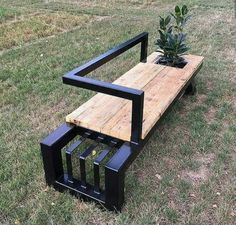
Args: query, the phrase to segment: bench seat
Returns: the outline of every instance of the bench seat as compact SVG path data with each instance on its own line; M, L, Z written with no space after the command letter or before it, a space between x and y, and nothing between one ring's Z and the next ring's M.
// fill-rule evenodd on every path
M153 52L147 59L147 63L139 63L134 67L115 81L112 83L136 89L140 89L144 91L143 127L142 132L142 139L144 139L148 133L166 110L185 85L192 77L194 73L203 62L203 57L194 55L186 55L185 58L189 63L182 69L165 66L154 63L159 53ZM130 141L131 135L131 101L124 99L100 93L98 93L66 117L66 122L70 123L120 139L126 141Z

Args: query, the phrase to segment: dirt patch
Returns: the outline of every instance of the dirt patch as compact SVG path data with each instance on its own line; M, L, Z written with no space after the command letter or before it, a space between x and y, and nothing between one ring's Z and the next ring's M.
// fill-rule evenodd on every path
M226 60L232 61L232 62L236 63L236 51L233 47L232 49L224 49L224 51L222 53ZM224 53L228 52L227 53L227 54Z
M207 83L207 88L210 92L211 91L214 89L214 83L213 82L208 80Z
M176 160L173 159L168 157L164 157L163 160L166 168L170 169L169 170L173 169L177 167L177 163Z
M210 168L211 163L214 161L215 157L215 155L211 153L209 154L201 155L199 154L194 156L194 160L198 161L201 164L197 171L187 170L185 170L181 172L180 177L182 179L192 183L194 185L199 185L200 183L205 181L208 180L211 175Z
M206 181L208 178L210 174L209 170L207 170L209 169L205 167L207 166L202 166L197 170L199 171L183 171L181 175L181 177L182 179L190 181L193 184L198 184L203 181Z
M214 121L217 110L215 107L209 107L209 108L206 114L205 115L206 120L209 124L210 123Z
M236 93L235 93L230 97L230 101L231 103L233 108L236 109Z
M99 22L106 19L110 19L115 16L96 16L94 17L96 22L97 20Z
M208 95L203 94L199 94L198 93L197 97L196 101L197 99L196 103L197 105L201 105L204 104L205 100L206 102L207 96Z
M215 154L211 153L203 155L202 154L198 154L194 156L194 159L199 162L205 165L209 165L210 164L214 161L215 157Z
M236 85L236 78L235 73L232 73L232 75L229 80L231 83ZM234 70L235 70L235 69L234 68Z

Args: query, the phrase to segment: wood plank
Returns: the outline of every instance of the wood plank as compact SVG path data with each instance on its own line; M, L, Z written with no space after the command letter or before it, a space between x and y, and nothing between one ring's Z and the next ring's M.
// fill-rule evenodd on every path
M119 137L119 138L126 139L126 140L130 139L131 129L131 104L129 101L129 103L123 106L122 110L113 117L104 127L101 131L106 133L112 136L115 135ZM144 102L143 123L143 133L145 132L147 123L150 119L148 116L153 110L154 105L153 107L150 103L153 99L153 103L157 97L158 96L150 92L148 92L148 89L155 79L155 83L161 83L165 78L171 69L171 68L166 67L165 69L158 73L154 79L142 89L145 92L144 97ZM154 117L158 117L158 112L154 113ZM155 90L158 87L154 87Z
M148 57L147 63L140 63L122 76L113 83L130 87L144 90L144 106L143 127L142 138L144 139L147 134L179 93L203 61L203 56L186 55L185 58L189 63L182 69L153 64L159 53L155 52ZM69 115L67 116L66 121L109 135L125 140L130 141L131 131L131 101L103 94L98 94Z
M110 100L106 102L104 107L108 108L107 109L104 113L104 110L100 108L96 111L95 116L87 117L85 116L87 120L87 124L91 124L96 123L96 125L100 131L100 133L102 129L107 123L109 121L121 110L123 106L131 102L132 101L121 99L123 98L117 98L117 100L114 105L114 102ZM131 82L130 80L129 84L123 84L123 85L134 88L139 89L140 89L153 79L155 76L155 74L150 72L149 68L148 69L145 65L145 69L142 73L142 75L140 78L133 81ZM158 73L164 68L162 67L156 67L152 68ZM147 67L153 67L152 65L151 65Z
M191 56L191 64L186 67L185 70L176 68L168 67L160 72L152 81L143 88L145 92L144 109L142 138L144 139L147 134L172 102L192 75L197 68L201 59L201 58L196 59ZM131 104L129 103L124 106L120 112L114 116L100 132L105 132L110 135L125 140L130 140L131 128Z
M152 53L152 54L147 57L147 63L155 63L156 60L159 55L161 55L161 53L155 52Z
M67 116L66 121L71 122L76 124L87 128L91 128L91 124L96 124L95 131L101 132L100 127L102 126L122 108L124 104L126 104L130 101L124 99L108 95L102 94L97 94L92 98L76 110ZM155 74L149 72L149 71L144 63L139 63L139 64L126 73L114 82L112 83L116 84L134 88L140 89L151 80L155 77ZM157 73L165 68L163 66L153 67L153 65L147 66L153 68Z
M90 109L94 112L95 104L99 104L98 105L103 101L106 101L109 96L99 93L86 102L77 109L67 116L66 119L67 122L77 122L76 119L79 115L86 111L88 112L87 114L89 114L89 113L87 110ZM140 63L137 65L128 72L116 80L116 84L120 84L125 83L123 84L130 83L127 81L131 80L131 76L129 75L133 73L133 75L134 77L133 78L141 76L142 68L143 70L141 63ZM115 97L111 96L110 95L111 99L114 98L115 100ZM141 69L138 68L142 67L141 68ZM136 77L135 75L136 73ZM80 125L82 125L81 123Z

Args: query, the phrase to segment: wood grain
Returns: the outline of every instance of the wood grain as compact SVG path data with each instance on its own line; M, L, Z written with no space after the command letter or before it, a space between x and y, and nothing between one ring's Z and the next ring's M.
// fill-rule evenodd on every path
M154 63L159 54L155 52L150 55L147 60L147 63L139 63L134 67L115 81L112 83L134 88L144 90L144 101L143 124L142 138L144 138L166 110L188 81L203 61L203 57L192 55L186 55L185 58L187 60L188 64L182 69L159 65ZM68 122L121 139L126 141L130 141L131 131L131 102L128 100L99 93L93 97L73 112L66 117L66 122Z

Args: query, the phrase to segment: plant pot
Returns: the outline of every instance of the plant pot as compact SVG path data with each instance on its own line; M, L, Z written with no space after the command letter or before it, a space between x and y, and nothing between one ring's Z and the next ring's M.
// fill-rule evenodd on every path
M174 65L173 65L165 59L162 57L160 56L159 55L155 61L155 64L158 64L168 66L179 68L184 68L187 64L188 63L183 57L181 62Z

